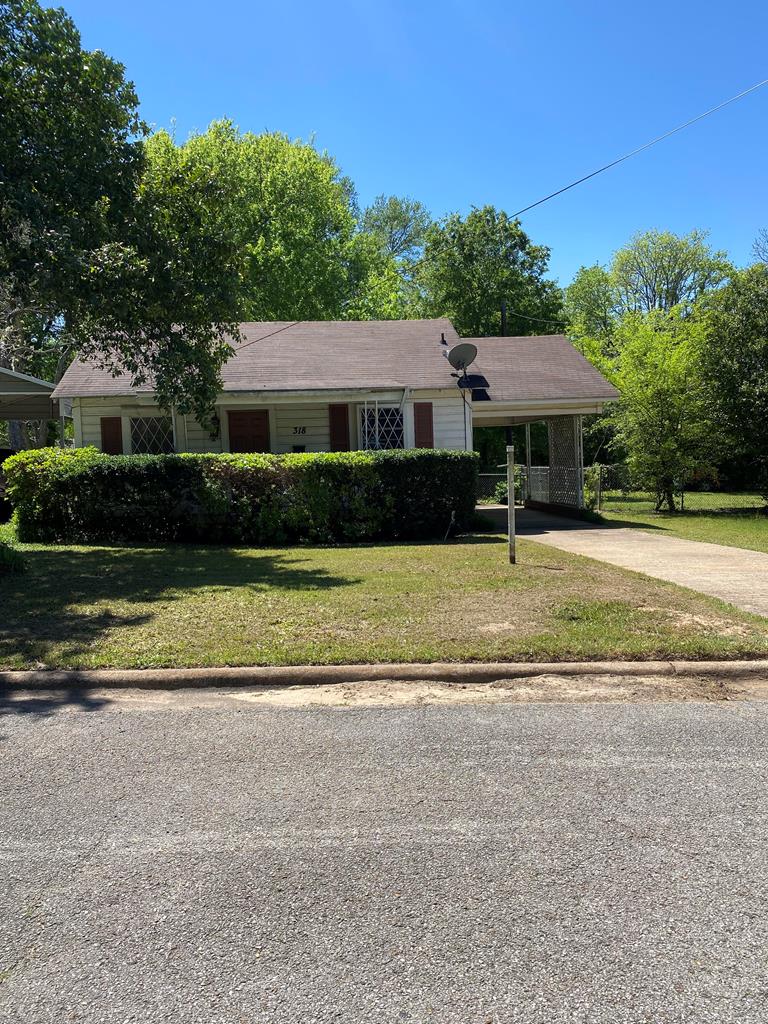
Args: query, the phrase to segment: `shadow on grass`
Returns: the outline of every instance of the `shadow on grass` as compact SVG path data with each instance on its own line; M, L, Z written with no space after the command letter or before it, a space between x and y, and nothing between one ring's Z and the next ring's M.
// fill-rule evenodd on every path
M616 512L605 511L608 518L602 515L597 520L603 525L613 527L636 528L647 530L668 530L673 524L689 521L701 521L716 520L720 522L768 522L768 517L763 510L755 508L724 508L720 509L684 509L673 513L668 511L638 513L638 518L619 519Z
M195 591L244 589L262 593L274 588L282 590L319 590L347 586L360 582L356 577L333 574L309 564L299 549L285 554L254 553L252 549L237 549L172 545L155 547L41 548L28 551L29 573L4 579L0 599L0 665L47 666L52 658L58 664L83 665L92 646L112 630L144 625L154 618L153 605L157 602L169 603ZM121 604L119 612L109 607L110 601Z
M612 516L611 518L605 518L599 515L595 521L597 525L615 528L624 528L641 529L645 531L659 530L663 532L668 528L660 523L649 523L645 520L619 519Z

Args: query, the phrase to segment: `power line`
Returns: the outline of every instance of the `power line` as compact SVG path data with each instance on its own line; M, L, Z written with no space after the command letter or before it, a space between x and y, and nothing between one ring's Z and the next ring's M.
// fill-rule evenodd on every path
M708 116L764 86L768 83L768 78L757 83L680 125L668 131L643 145L612 161L560 189L510 215L514 218L534 208L621 163Z
M236 351L239 352L253 344L263 341L273 336L298 325L301 321L295 321L286 324L267 334L257 338L248 341L237 347Z
M507 314L510 316L526 320L560 326L570 326L567 322L549 318L534 317L519 313L514 310L507 308Z

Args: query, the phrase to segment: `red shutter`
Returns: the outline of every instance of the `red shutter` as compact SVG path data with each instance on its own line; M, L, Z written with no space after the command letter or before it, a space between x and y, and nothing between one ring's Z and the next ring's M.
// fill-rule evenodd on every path
M270 451L269 420L269 414L267 410L229 410L228 415L229 439L229 451L233 453L257 453Z
M350 451L349 413L348 404L331 404L329 407L330 451Z
M121 417L117 416L115 417L102 417L100 421L101 435L101 447L103 452L110 455L123 455L122 424Z
M431 402L414 402L414 443L416 448L434 448L433 416L433 407Z

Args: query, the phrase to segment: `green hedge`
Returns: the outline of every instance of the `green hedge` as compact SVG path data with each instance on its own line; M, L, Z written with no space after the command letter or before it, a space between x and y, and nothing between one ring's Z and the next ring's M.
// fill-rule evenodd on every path
M0 539L0 576L15 573L21 573L26 571L26 561L22 554L13 547Z
M176 541L257 544L309 542L331 543L381 539L419 539L444 536L453 522L456 529L467 528L473 517L477 485L477 458L475 453L423 450L276 455L232 455L107 456L92 448L66 450L50 448L25 451L9 458L4 466L10 499L16 510L19 536L23 541L60 542Z

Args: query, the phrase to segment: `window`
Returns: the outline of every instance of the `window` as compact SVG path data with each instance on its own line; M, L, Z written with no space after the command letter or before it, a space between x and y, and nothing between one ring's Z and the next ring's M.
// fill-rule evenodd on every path
M144 417L130 417L131 449L134 454L167 454L175 452L172 421L170 417L148 416Z
M368 450L393 449L404 449L403 415L400 408L392 406L376 406L365 406L360 409L360 425L361 447Z

